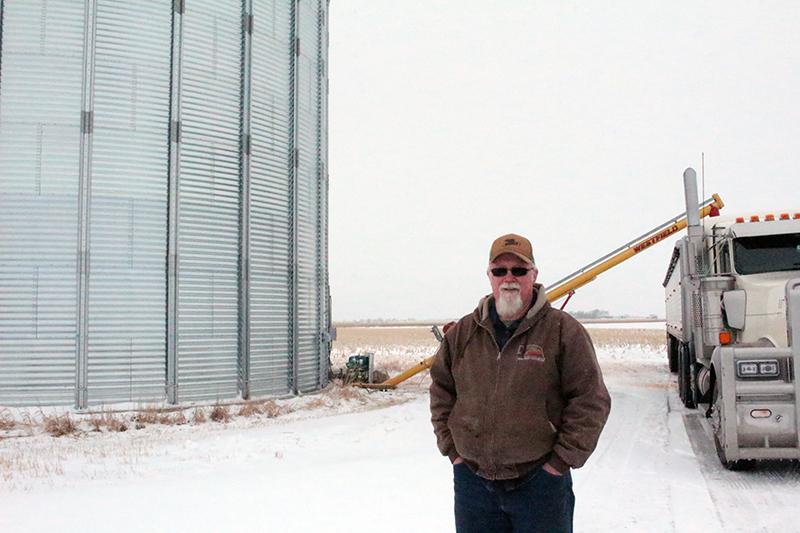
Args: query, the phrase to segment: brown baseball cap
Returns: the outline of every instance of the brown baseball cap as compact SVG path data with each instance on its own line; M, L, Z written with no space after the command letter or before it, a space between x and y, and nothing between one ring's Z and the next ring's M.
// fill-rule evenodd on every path
M527 263L531 264L535 264L532 251L532 247L530 241L524 237L512 233L500 237L493 242L490 252L489 261L493 261L499 256L504 253L510 253L515 255Z

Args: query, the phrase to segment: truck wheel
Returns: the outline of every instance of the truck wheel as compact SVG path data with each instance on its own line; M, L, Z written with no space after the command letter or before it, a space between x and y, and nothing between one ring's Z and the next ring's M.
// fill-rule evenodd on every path
M681 402L683 402L686 396L686 384L683 361L684 359L684 351L683 346L681 343L678 347L678 352L677 356L678 362L677 374L678 391Z
M699 363L693 364L692 381L694 385L697 404L704 404L711 404L712 398L712 388L708 389L705 394L701 394L700 380L699 377L704 369L703 365Z
M752 459L744 459L733 461L727 461L725 453L720 443L717 435L715 433L714 438L715 446L720 462L725 469L731 471L748 471L754 469L756 461Z
M693 379L693 365L688 345L680 342L679 347L678 376L679 394L685 407L692 409L697 407L697 399L696 388Z
M712 423L714 444L720 463L726 470L735 471L746 471L751 470L756 466L756 461L752 459L728 460L724 449L720 441L721 426L724 420L724 414L722 402L720 398L719 385L715 383L712 394L713 410L715 411L716 425Z
M678 373L678 351L677 347L678 343L675 338L668 334L667 337L667 346L669 369L671 373Z

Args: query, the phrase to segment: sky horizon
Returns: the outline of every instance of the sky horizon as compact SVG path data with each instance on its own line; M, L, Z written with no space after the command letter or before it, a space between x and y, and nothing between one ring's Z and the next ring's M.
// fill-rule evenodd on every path
M700 200L718 192L725 204L722 215L772 210L800 210L797 191L800 132L800 5L784 2L756 5L749 2L618 2L584 5L563 2L342 0L330 2L329 99L330 170L329 259L333 320L454 318L470 313L490 288L485 272L491 241L510 231L530 238L545 287L684 211L682 173L688 166L697 170ZM662 283L674 244L682 233L638 255L578 290L566 308L570 311L606 310L613 315L664 316Z

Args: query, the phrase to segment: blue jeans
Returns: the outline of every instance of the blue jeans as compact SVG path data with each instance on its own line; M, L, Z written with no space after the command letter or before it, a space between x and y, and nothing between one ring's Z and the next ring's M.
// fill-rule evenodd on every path
M570 473L561 476L552 475L540 467L517 479L489 481L477 475L464 463L458 463L454 468L455 516L457 533L572 533L574 500Z

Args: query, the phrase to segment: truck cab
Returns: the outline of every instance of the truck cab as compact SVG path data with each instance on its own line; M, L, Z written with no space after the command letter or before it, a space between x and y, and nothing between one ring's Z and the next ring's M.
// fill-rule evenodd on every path
M800 363L800 211L709 218L689 228L688 235L677 242L664 282L667 325L667 347L670 369L678 374L678 389L681 400L688 409L708 402L707 416L711 419L717 451L723 466L734 469L752 466L757 459L800 459L798 428L800 421L800 385L795 375ZM693 208L687 191L687 213Z
M786 280L800 275L800 219L790 220L774 220L743 222L735 222L728 230L730 245L731 265L734 273L735 289L744 291L744 295L751 295L750 302L744 302L744 323L735 338L740 343L768 342L774 346L787 347L789 342L785 322L787 300L785 290Z

